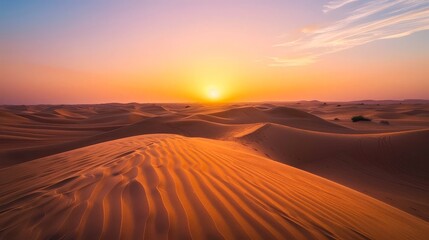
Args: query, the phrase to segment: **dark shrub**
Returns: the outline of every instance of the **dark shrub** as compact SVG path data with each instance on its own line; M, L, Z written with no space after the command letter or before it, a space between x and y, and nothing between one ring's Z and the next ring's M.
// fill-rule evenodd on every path
M385 120L382 120L381 119L380 124L385 125L390 125L389 121Z
M360 115L359 116L355 116L350 119L354 122L365 121L371 121L371 119L367 118L363 117L365 116Z
M335 121L339 121L341 119L337 118L334 118Z

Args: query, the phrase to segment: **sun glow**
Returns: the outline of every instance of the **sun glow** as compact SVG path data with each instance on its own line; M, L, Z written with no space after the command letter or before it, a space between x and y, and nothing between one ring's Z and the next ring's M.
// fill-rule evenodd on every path
M218 101L221 97L221 93L218 88L211 86L213 87L209 87L207 91L207 96L209 100L214 101Z

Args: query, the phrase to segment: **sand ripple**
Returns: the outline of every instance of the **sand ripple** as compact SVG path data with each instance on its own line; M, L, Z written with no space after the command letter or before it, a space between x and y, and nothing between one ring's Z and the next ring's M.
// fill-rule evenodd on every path
M353 190L300 170L264 158L237 143L164 134L157 134L120 139L70 151L1 169L0 204L0 239L196 239L393 239L423 239L429 235L429 223Z

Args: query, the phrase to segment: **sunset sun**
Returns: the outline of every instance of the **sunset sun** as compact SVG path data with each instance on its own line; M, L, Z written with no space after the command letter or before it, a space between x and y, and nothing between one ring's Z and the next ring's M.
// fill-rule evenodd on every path
M218 101L221 97L221 93L218 88L214 87L210 87L210 89L209 87L207 91L206 95L207 93L207 98L212 101Z

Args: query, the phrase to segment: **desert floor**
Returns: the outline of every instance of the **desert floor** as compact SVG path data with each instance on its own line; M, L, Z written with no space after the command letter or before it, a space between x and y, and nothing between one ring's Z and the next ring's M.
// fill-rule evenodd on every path
M400 101L320 102L316 101L225 104L128 104L0 106L0 239L261 239L429 239L429 101L409 100ZM367 117L373 121L352 122L351 117L359 115Z

